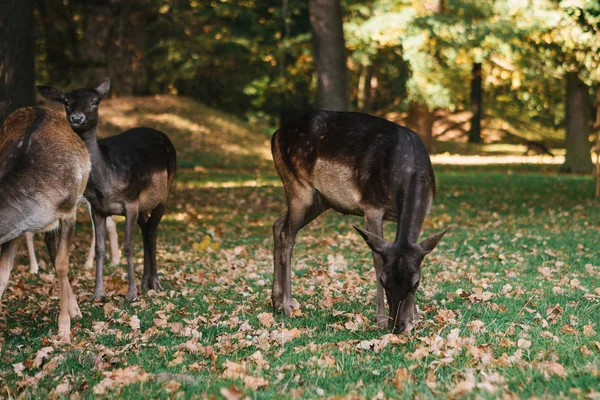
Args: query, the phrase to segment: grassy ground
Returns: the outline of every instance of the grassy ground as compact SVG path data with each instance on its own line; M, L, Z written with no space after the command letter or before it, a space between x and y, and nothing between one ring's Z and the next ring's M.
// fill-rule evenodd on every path
M139 123L159 127L172 135L180 155L180 170L170 206L159 231L159 271L165 291L144 294L132 305L125 300L126 267L105 267L106 300L90 303L94 274L82 268L89 240L89 223L83 214L76 233L71 276L84 318L73 324L71 345L56 342L58 295L54 275L48 268L37 276L28 274L24 249L20 254L0 311L0 397L45 397L210 398L293 398L346 397L350 398L443 397L566 397L598 399L600 388L600 252L599 244L600 206L591 201L593 182L589 177L555 175L556 166L485 166L435 165L439 192L423 231L426 236L450 224L456 227L425 260L418 302L422 317L409 334L393 335L374 327L375 274L368 247L350 227L361 220L328 212L301 231L294 255L293 293L302 309L293 319L272 313L270 305L272 221L286 209L279 180L268 161L268 136L188 101L162 97L154 101L134 99L113 101L103 105L105 132L130 123L125 114ZM139 234L135 243L138 284L142 271L142 246ZM391 241L395 227L386 225L386 237ZM160 101L173 108L161 116Z

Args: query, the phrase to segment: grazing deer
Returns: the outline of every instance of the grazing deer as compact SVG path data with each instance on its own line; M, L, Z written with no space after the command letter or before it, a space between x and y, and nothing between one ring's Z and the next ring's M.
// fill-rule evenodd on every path
M532 151L536 154L538 155L542 155L546 154L552 156L550 157L554 157L554 154L550 152L548 148L544 143L537 141L530 140L525 143L526 147L526 150L523 155L526 156Z
M60 337L69 340L70 332L70 318L82 317L68 279L70 242L75 223L76 206L83 194L91 168L89 155L85 145L61 116L55 112L47 109L26 107L9 114L0 134L0 298L6 288L13 263L19 237L28 232L46 232L45 239L50 256L54 263L59 282L60 302L60 312L58 320L58 332Z
M107 230L109 237L111 260L111 265L118 265L120 262L120 254L118 246L118 236L116 228L116 222L114 217L107 217ZM28 231L25 235L29 258L29 263L30 267L29 272L32 274L37 274L39 270L39 265L36 258L34 242L34 234ZM92 227L92 239L85 264L85 269L92 269L95 255L95 234ZM91 217L91 207L89 207L89 212Z
M429 156L420 137L411 130L383 119L360 113L319 111L301 117L275 132L272 138L272 154L277 171L283 183L288 205L288 212L276 220L273 226L274 242L274 274L272 300L275 311L282 309L287 316L295 310L291 294L291 256L297 232L330 207L341 213L366 217L366 231L355 227L372 250L377 280L376 318L378 326L398 331L404 331L417 315L413 297L420 283L420 266L425 255L432 251L447 230L416 243L435 194L435 179ZM397 221L396 239L392 244L383 239L383 220ZM389 308L389 318L385 316L384 290Z
M166 204L176 172L176 151L170 140L163 132L143 127L130 129L120 134L100 140L97 139L98 108L101 101L110 88L110 82L107 77L96 89L78 89L66 94L52 86L38 86L39 91L46 100L65 105L67 121L84 142L90 154L92 169L84 195L91 205L96 239L96 273L95 288L92 299L102 298L104 292L102 279L105 245L106 218L113 215L125 215L125 228L124 251L127 259L129 284L127 298L130 302L138 298L138 293L134 277L133 250L133 232L137 221L142 231L144 247L144 270L142 280L142 290L161 289L156 270L156 245L157 227L165 211Z

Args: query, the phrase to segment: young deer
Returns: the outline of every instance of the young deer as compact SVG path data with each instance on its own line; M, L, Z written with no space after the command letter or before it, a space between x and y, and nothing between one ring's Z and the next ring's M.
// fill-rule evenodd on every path
M118 236L116 228L116 222L114 217L107 217L107 230L109 237L111 260L111 265L118 265L120 262L120 254L118 246ZM29 263L30 267L29 272L32 274L37 274L39 270L39 265L35 253L34 238L34 234L28 231L25 235L29 258ZM92 239L85 264L85 269L92 269L95 255L95 234L93 229L92 231ZM91 208L87 202L90 215L91 217Z
M46 232L45 240L59 279L60 303L60 313L58 321L59 336L68 340L70 335L70 318L82 316L68 280L70 242L75 222L76 206L83 194L91 168L88 152L84 144L59 114L50 110L26 107L16 110L8 116L0 135L0 298L6 288L11 270L19 237L26 232Z
M131 301L137 299L138 293L134 277L133 250L133 232L137 221L142 231L144 247L144 269L142 283L142 290L161 289L156 271L156 238L158 225L164 213L167 199L171 189L176 170L176 151L168 137L162 132L149 128L134 128L117 135L99 140L97 138L98 110L100 102L109 90L110 82L108 78L95 89L78 89L66 94L52 86L37 86L40 92L48 101L65 105L67 121L84 142L90 154L92 169L84 195L91 205L96 239L96 273L95 288L92 299L101 298L103 294L103 284L102 280L105 245L106 217L114 215L124 215L126 219L124 249L127 260L129 285L127 299Z
M417 315L413 297L420 283L420 266L425 255L432 251L446 231L434 235L417 244L417 240L435 193L435 179L429 156L422 141L417 134L406 128L380 118L360 113L320 111L301 117L275 132L272 138L272 152L276 168L283 183L288 205L288 212L276 220L273 226L274 242L274 275L272 295L273 306L276 311L282 308L287 316L294 310L291 292L291 254L298 231L330 207L341 213L366 217L366 232L354 226L372 250L377 279L376 317L378 326L403 331ZM396 239L392 244L383 239L383 219L397 221ZM385 316L384 289L389 307L389 319Z

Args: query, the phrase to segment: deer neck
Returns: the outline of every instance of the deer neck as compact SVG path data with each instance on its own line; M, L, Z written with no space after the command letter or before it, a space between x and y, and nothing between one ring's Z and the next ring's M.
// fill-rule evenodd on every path
M92 167L89 182L97 186L101 183L104 177L108 176L108 172L110 168L100 147L97 137L97 128L96 126L79 134L87 147Z

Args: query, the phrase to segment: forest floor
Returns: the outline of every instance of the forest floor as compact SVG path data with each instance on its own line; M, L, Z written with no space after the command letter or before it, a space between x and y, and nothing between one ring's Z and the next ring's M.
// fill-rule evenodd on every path
M286 210L282 187L270 160L269 133L185 99L161 97L150 99L117 99L101 104L102 132L110 134L134 125L153 126L170 134L178 151L180 167L168 210L159 228L158 255L159 274L164 291L145 293L133 304L125 300L127 281L125 265L105 267L105 300L90 302L94 273L82 267L90 240L89 218L82 212L75 235L70 276L84 318L73 322L71 344L57 342L58 288L54 273L46 266L38 276L29 274L24 244L21 249L0 309L0 398L244 398L478 398L600 398L600 206L592 199L592 177L557 175L557 166L536 155L528 158L528 164L435 163L438 194L422 233L426 236L453 224L454 228L423 262L421 287L416 297L421 317L410 332L396 335L375 327L375 273L369 248L351 227L362 219L328 212L300 232L293 258L293 294L301 306L292 319L272 311L270 297L272 270L272 222ZM143 253L140 234L135 236L137 285L142 275ZM393 240L394 224L386 224L386 239ZM40 237L37 255L48 262Z

